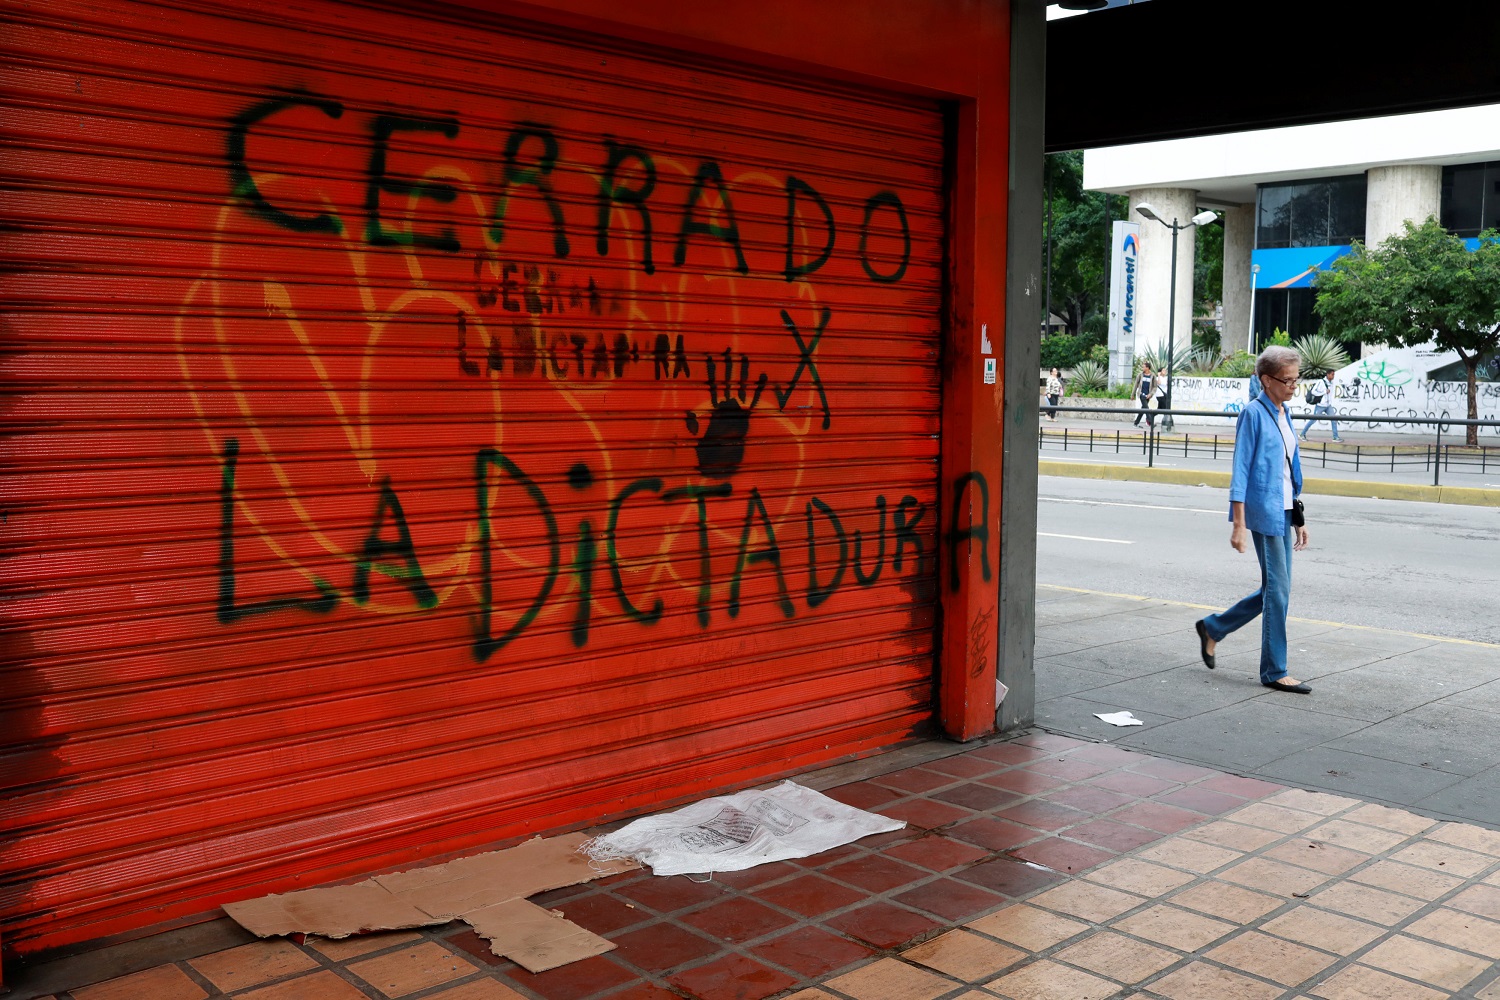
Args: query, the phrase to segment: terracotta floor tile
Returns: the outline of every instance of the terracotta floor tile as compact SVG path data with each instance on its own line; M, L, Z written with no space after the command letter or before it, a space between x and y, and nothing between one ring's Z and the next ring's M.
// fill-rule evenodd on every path
M1178 833L1204 822L1207 817L1201 814L1169 805L1147 801L1143 801L1132 805L1123 807L1110 815L1111 819L1140 826L1167 834Z
M365 993L333 972L325 970L235 995L237 1000L368 1000ZM134 1000L167 1000L162 995L152 993L135 995ZM83 1000L82 995L75 991L74 996Z
M1193 782L1217 776L1221 773L1195 765L1185 764L1161 758L1148 758L1128 766L1130 771L1176 782Z
M909 793L922 794L955 783L958 779L951 775L938 773L921 767L913 767L874 777L869 780L873 783Z
M1160 832L1116 822L1109 819L1097 819L1092 821L1078 824L1067 829L1066 836L1071 839L1079 840L1112 852L1127 852L1159 840L1164 836Z
M1042 870L1015 860L1004 858L997 858L973 866L956 873L953 877L1013 897L1020 897L1065 880L1068 876L1059 872Z
M1424 906L1422 901L1350 882L1342 882L1330 886L1319 892L1308 901L1313 905L1391 928Z
M1360 957L1360 963L1420 981L1432 986L1451 991L1460 990L1492 966L1491 960L1470 955L1399 933L1381 942Z
M1227 821L1214 821L1192 830L1185 831L1182 835L1192 839L1243 852L1258 850L1283 838L1283 834L1265 829Z
M1002 743L979 748L969 752L966 756L992 761L1005 765L1016 765L1049 756L1048 751L1039 748L1013 743Z
M828 876L858 887L872 893L882 893L932 876L932 871L906 864L893 858L877 855L866 856L823 868L822 872Z
M1321 873L1259 857L1251 857L1218 873L1217 879L1288 898L1296 894L1307 894L1329 880Z
M549 1000L580 1000L611 988L620 987L637 980L638 975L606 956L596 956L533 975L520 967L508 969L503 972L505 978L519 986Z
M521 994L495 980L485 979L468 983L430 995L429 1000L526 1000ZM610 1000L631 1000L626 995L615 994ZM663 992L661 996L666 999L668 995Z
M1423 868L1419 868L1392 861L1379 861L1350 875L1350 879L1357 882L1429 900L1436 900L1464 883L1464 879Z
M1296 986L1321 973L1337 961L1335 956L1286 940L1256 931L1245 931L1208 950L1205 957L1229 967L1289 986Z
M746 956L731 953L713 962L675 974L667 981L701 1000L761 1000L796 985L797 979Z
M1106 744L1088 744L1071 752L1068 757L1073 760L1082 760L1112 768L1120 768L1142 761L1142 754Z
M963 921L1008 902L1005 896L979 886L942 877L901 893L893 898L904 905L926 911L951 922Z
M662 913L672 913L681 909L721 898L727 893L727 888L718 882L696 882L683 876L653 876L651 878L612 888L611 893L639 906L643 905Z
M1116 994L1119 988L1116 984L1081 971L1047 960L1042 960L987 984L987 989L1014 1000L1103 1000Z
M1189 785L1171 792L1164 793L1156 797L1158 801L1208 815L1217 815L1231 811L1246 805L1246 800L1240 797L1212 790L1199 785Z
M1310 988L1309 995L1327 1000L1450 1000L1450 994L1433 990L1370 968L1354 965L1341 970L1317 986Z
M1084 811L1039 799L1031 799L998 811L996 817L1015 823L1046 831L1055 831L1092 819L1091 815Z
M1040 836L1040 831L993 818L983 817L956 825L947 831L948 837L994 851L1008 849Z
M1282 906L1286 900L1219 881L1213 881L1187 888L1171 898L1171 903L1241 924L1248 923Z
M978 779L979 783L1024 794L1037 794L1060 787L1069 783L1063 779L1031 771L1024 768L1018 768Z
M510 960L494 953L491 943L464 925L466 929L444 934L443 939L448 945L484 965L493 967L507 964Z
M1492 857L1433 840L1424 840L1402 849L1390 855L1390 860L1462 877L1468 878L1487 870L1496 861Z
M988 852L943 836L930 835L891 847L884 851L885 855L918 865L936 872L944 872L959 866L968 864L988 856Z
M387 954L347 964L346 969L374 987L385 996L395 998L470 975L478 969L474 963L435 942L424 942Z
M733 943L741 943L786 928L797 920L752 898L740 896L731 898L702 909L683 914L678 919L717 939Z
M319 952L336 962L341 962L377 951L422 939L420 934L407 931L395 931L354 936L344 939L331 939L316 937L307 937L306 946Z
M873 953L869 948L816 927L805 927L796 928L751 949L753 955L769 963L789 969L807 979L818 978L870 957Z
M1097 815L1101 815L1121 806L1137 801L1136 797L1088 784L1079 784L1069 786L1046 793L1043 797L1048 801L1072 807Z
M824 791L827 796L850 806L864 810L870 810L901 796L902 792L867 781L859 781Z
M158 967L90 986L75 989L71 992L75 1000L142 1000L149 997L153 1000L203 1000L209 995L175 965L163 965Z
M1195 786L1249 799L1259 799L1283 790L1285 786L1258 779L1225 774L1202 780Z
M892 958L886 958L828 981L825 985L856 1000L933 1000L953 990L957 985L950 980Z
M788 863L801 868L823 868L841 861L860 856L864 856L869 853L861 848L853 845L842 845L805 858L789 859ZM859 842L862 846L870 838L864 838ZM902 830L892 832L905 833L909 831Z
M1052 958L1127 984L1136 984L1175 963L1185 956L1180 954L1109 931L1099 931L1056 953Z
M1299 906L1264 923L1260 929L1282 938L1346 956L1350 955L1387 933L1386 928L1374 925L1345 916L1308 906Z
M1443 824L1429 833L1427 838L1489 855L1495 858L1500 858L1500 833L1469 824L1449 822Z
M1407 811L1376 804L1366 804L1342 816L1346 820L1410 835L1415 835L1431 829L1439 822Z
M1044 749L1055 755L1093 745L1089 741L1042 732L1034 732L1014 741L1019 744L1032 746Z
M1192 953L1238 929L1238 925L1212 918L1170 905L1160 904L1116 921L1112 926L1135 936L1185 952Z
M991 786L972 782L965 783L931 793L930 798L979 812L991 811L1020 801L1019 794Z
M807 989L791 995L785 1000L839 1000L831 994L818 989Z
M1163 864L1199 874L1207 874L1243 858L1243 852L1214 845L1182 836L1177 836L1146 848L1135 854L1138 858Z
M1194 875L1133 858L1125 858L1104 865L1085 876L1088 880L1146 897L1158 897L1194 880Z
M237 947L189 960L188 964L223 992L233 992L318 968L320 964L291 942L284 940L259 940Z
M1089 928L1089 924L1064 917L1047 910L1025 904L1017 904L970 922L966 926L971 929L1016 945L1031 952L1043 951Z
M1296 838L1265 851L1262 857L1292 864L1329 875L1341 875L1372 860L1368 854L1304 838Z
M815 916L847 906L866 898L864 893L832 881L818 874L808 873L789 881L755 890L755 895L762 900L806 916Z
M1475 1000L1500 1000L1500 979L1496 979L1486 986L1478 990L1474 996Z
M746 889L795 874L803 870L801 866L794 865L789 860L759 864L741 871L713 873L712 879L724 886L740 889Z
M884 902L875 901L822 922L825 926L842 932L881 949L895 948L944 925L928 916Z
M1097 923L1107 921L1145 902L1143 898L1107 887L1080 881L1073 881L1048 890L1030 899L1031 904L1043 907L1088 921Z
M882 807L875 812L888 817L904 821L911 826L926 830L933 830L974 817L974 811L923 798L915 798Z
M608 1000L681 1000L681 995L650 983L639 982L618 992L608 994Z
M655 973L662 973L669 969L705 958L721 950L722 946L718 940L712 940L666 922L657 922L635 930L614 935L610 938L617 947L613 954L614 960L626 962L638 969Z
M1251 826L1255 826L1285 834L1299 833L1316 825L1325 819L1320 814L1287 808L1267 801L1252 803L1230 813L1223 818L1227 820Z
M1118 771L1104 774L1088 780L1086 784L1101 787L1140 798L1155 795L1172 788L1177 787L1179 783L1130 771Z
M1036 761L1024 766L1028 770L1073 782L1082 781L1102 774L1114 769L1071 758L1061 759L1053 758Z
M1447 901L1447 905L1488 918L1500 920L1500 888L1488 885L1476 885L1462 891L1455 897Z
M973 983L990 977L1028 957L1027 953L966 930L955 929L906 950L901 957L908 961L920 964L964 982Z
M1152 982L1149 988L1152 993L1174 1000L1276 1000L1285 993L1282 988L1254 980L1234 972L1203 962L1196 962Z
M929 770L962 778L973 778L993 773L1003 768L1005 765L970 752L928 762L923 766Z
M1442 907L1423 916L1404 928L1405 933L1441 943L1496 959L1500 959L1500 922Z
M1359 800L1323 792L1318 792L1295 788L1288 788L1267 797L1265 801L1273 804L1307 812L1311 812L1326 816L1332 816L1361 804Z
M1014 849L1009 853L1014 857L1045 866L1059 872L1077 874L1115 857L1115 852L1105 850L1054 837L1049 837Z
M1307 837L1339 846L1375 855L1382 854L1393 849L1407 840L1407 836L1397 832L1350 822L1342 819L1327 822L1306 831Z
M586 929L600 935L606 935L656 917L650 912L634 906L608 893L596 892L573 898L553 907L563 913L566 918Z

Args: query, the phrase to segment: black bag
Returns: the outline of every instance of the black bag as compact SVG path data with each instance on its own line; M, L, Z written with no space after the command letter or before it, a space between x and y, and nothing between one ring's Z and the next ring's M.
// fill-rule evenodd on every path
M1291 524L1296 527L1301 527L1305 526L1305 510L1303 502L1298 498L1294 498L1290 516Z
M1321 396L1315 398L1313 389L1309 388L1306 392L1304 397L1306 402L1311 405L1316 405L1321 400Z

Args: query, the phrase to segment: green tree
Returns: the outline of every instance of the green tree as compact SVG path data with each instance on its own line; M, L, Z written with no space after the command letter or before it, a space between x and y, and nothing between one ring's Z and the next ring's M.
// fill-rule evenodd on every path
M1063 319L1068 334L1082 339L1085 350L1095 342L1105 342L1095 330L1103 329L1107 337L1108 267L1111 222L1122 213L1124 198L1082 189L1082 152L1063 152L1047 156L1045 179L1049 183L1052 238L1051 302L1053 312ZM1095 315L1106 318L1102 327L1091 324L1086 328L1085 321Z
M1431 216L1420 225L1404 222L1404 230L1372 249L1358 242L1329 269L1316 275L1317 303L1323 330L1346 342L1365 341L1415 347L1434 341L1439 349L1456 351L1465 366L1468 395L1468 419L1477 419L1477 368L1482 357L1500 347L1500 233L1492 229L1481 234L1477 250L1469 251L1463 240L1449 233ZM1470 446L1478 445L1477 427L1469 426L1466 439Z

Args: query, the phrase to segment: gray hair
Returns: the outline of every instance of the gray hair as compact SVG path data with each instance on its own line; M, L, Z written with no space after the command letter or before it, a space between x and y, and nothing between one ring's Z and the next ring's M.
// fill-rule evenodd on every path
M1256 359L1255 372L1256 376L1269 375L1274 377L1288 367L1295 365L1300 366L1301 360L1300 354L1293 348L1273 345L1265 348Z

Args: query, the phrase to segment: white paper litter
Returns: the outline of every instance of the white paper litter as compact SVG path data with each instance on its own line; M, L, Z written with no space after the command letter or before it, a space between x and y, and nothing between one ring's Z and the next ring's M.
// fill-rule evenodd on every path
M1136 718L1128 709L1120 712L1110 713L1094 713L1096 718L1115 726L1131 726L1144 725L1143 721Z
M596 838L579 848L597 861L630 858L650 867L655 875L738 871L769 862L809 856L871 835L903 828L905 822L860 810L787 780L769 790L753 790L700 801L676 811L637 819L616 832Z

